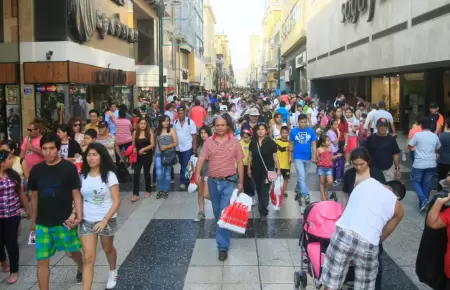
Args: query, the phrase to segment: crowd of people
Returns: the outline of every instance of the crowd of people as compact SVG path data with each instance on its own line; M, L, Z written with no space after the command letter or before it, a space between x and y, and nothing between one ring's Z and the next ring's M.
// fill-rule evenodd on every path
M117 255L113 242L117 226L116 216L120 203L119 183L131 181L127 167L133 168L133 192L131 202L139 201L141 171L144 176L144 198L150 197L156 185L156 199L168 199L174 179L174 166L180 163L179 190L187 190L189 182L184 173L192 155L198 156L196 174L198 209L194 222L205 220L205 198L211 201L215 218L219 220L222 212L229 204L234 188L251 196L263 223L267 222L270 189L275 177L282 175L284 180L283 191L288 198L286 188L291 175L291 167L295 165L296 181L294 199L302 206L311 203L308 175L312 162L316 165L320 183L321 200L337 199L336 192L342 186L345 210L327 252L322 283L330 289L340 289L351 258L365 269L355 274L361 289L381 289L381 242L390 235L402 218L403 212L400 202L406 191L401 179L400 159L402 154L397 142L394 120L383 102L369 104L360 98L355 108L350 107L341 93L333 104L325 105L305 94L289 94L283 91L280 95L242 92L216 93L208 92L189 102L185 102L172 95L167 97L163 112L158 111L159 103L140 98L132 117L123 105L112 103L103 114L94 109L89 112L90 121L86 124L75 118L60 126L56 132L47 132L38 119L29 124L27 137L20 148L12 141L3 141L0 151L0 259L3 271L10 272L8 283L16 283L18 279L19 246L17 241L21 217L31 218L38 263L38 281L40 289L49 290L49 261L56 251L64 251L77 263L76 283L82 283L84 289L92 289L98 236L110 267L106 288L113 289L118 279L116 267ZM430 104L430 117L420 117L410 132L404 152L413 160L410 181L416 191L420 211L426 210L436 171L440 179L448 177L450 166L450 119L444 120L436 104ZM230 231L217 227L216 238L220 261L227 260L231 235ZM363 220L370 221L374 226L368 230ZM436 222L439 227L448 219Z

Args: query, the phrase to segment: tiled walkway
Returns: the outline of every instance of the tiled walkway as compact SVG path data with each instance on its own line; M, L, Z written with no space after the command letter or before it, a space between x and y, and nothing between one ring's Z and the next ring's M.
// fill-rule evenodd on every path
M140 289L163 290L197 290L240 289L251 290L255 289L276 290L293 289L294 272L300 267L300 249L298 245L298 239L300 231L300 209L291 190L280 212L270 211L268 224L260 223L258 213L253 211L246 234L242 235L233 234L228 261L218 262L215 241L215 224L210 203L207 203L206 221L196 224L191 220L197 213L196 195L185 192L172 192L167 200L156 200L154 196L131 203L130 184L122 186L121 194L123 198L118 217L120 228L115 238L115 245L118 251L119 277L118 289L125 290ZM386 253L383 258L384 269L383 278L383 289L430 289L418 282L414 272L415 258L423 227L424 216L417 211L417 199L414 192L408 191L404 204L405 208L405 218L395 232L384 244ZM20 283L10 286L0 282L0 289L38 289L36 282L36 265L33 248L24 244L28 230L28 222L25 221L22 230ZM51 261L51 290L82 289L74 283L76 268L71 260L59 253ZM106 259L100 248L96 263L94 289L104 289L108 267ZM308 179L313 201L319 199L319 190L314 168L311 168ZM405 164L402 168L404 179L408 178L409 167ZM292 180L288 189L292 189L295 181ZM6 277L5 273L0 273L0 280Z

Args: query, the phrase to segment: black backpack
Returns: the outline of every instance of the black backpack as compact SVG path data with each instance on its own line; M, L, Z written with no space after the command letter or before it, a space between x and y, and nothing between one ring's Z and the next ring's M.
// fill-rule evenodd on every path
M439 229L432 229L426 225L426 217L425 220L425 224L416 260L416 273L420 282L424 283L436 290L446 290L446 282L447 278L444 272L444 259L447 248L447 228ZM448 196L448 191L441 191L433 197L428 208L431 209L438 197L443 197ZM441 211L445 210L450 206L444 205ZM426 215L428 216L429 209Z

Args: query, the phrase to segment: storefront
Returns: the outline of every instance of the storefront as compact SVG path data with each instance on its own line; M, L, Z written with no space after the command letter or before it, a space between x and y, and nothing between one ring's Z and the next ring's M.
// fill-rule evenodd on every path
M6 139L11 139L19 142L21 138L21 128L20 91L20 87L18 84L18 65L15 63L2 63L0 66L0 136L1 140Z
M284 74L286 86L286 90L291 93L299 94L300 92L304 93L308 91L308 85L306 63L306 58L305 45L302 45L296 50L292 53L286 56L286 69Z
M349 105L359 96L363 96L372 103L385 102L387 108L392 114L399 129L406 132L410 129L416 117L420 114L428 114L430 101L439 104L441 113L448 115L447 109L450 104L450 54L447 48L450 44L446 24L450 22L450 13L448 6L434 0L370 1L368 9L359 9L359 5L366 2L357 1L356 9L341 15L341 6L346 0L332 1L309 21L307 35L307 58L308 76L311 81L311 94L319 97L322 102L332 102L339 93L345 93ZM433 34L428 33L433 26Z
M30 87L30 90L35 92L35 115L41 117L49 128L54 129L59 125L68 122L71 117L79 118L84 123L89 117L89 111L94 108L102 112L106 110L109 102L114 102L118 105L125 105L130 113L133 109L133 88L135 84L135 72L127 72L119 70L108 69L67 61L67 62L24 63L24 79L26 87Z

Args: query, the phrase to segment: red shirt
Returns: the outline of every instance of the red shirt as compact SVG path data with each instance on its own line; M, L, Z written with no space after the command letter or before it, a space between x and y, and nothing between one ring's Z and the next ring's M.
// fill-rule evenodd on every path
M236 174L236 160L242 160L244 156L243 153L242 148L238 140L229 133L228 138L224 143L219 143L216 139L216 134L208 138L205 142L203 148L201 152L201 157L208 161L208 177L217 178L221 178L230 176Z
M203 107L199 106L194 106L190 111L190 117L195 123L197 127L198 128L202 126L203 126L204 120L206 116L207 118L207 113L205 109Z
M281 96L280 97L280 102L283 101L284 101L286 105L290 104L289 98L288 95L283 95Z
M338 128L340 132L339 142L340 141L345 141L344 133L348 133L348 125L347 121L343 121L345 122L342 122L338 124Z
M447 248L446 253L444 259L444 271L447 278L450 278L450 208L447 208L447 209L440 213L440 217L443 222L447 227L447 238L448 236Z

